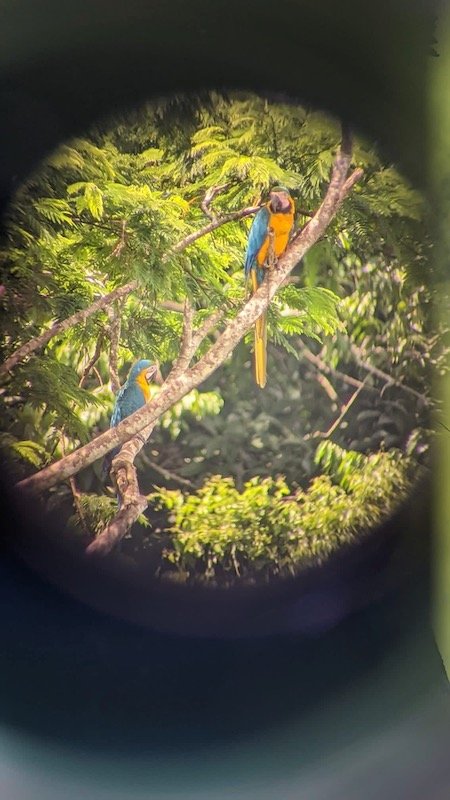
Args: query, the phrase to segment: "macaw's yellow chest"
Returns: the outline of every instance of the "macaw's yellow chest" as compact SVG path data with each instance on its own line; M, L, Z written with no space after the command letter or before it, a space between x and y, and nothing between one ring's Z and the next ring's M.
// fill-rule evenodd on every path
M145 404L149 402L151 395L150 388L145 377L145 370L137 377L136 381L143 393L145 401Z
M283 213L271 214L268 227L273 231L273 242L274 254L277 258L280 257L287 247L289 236L293 226L294 218L294 210L289 213ZM271 236L267 236L263 244L258 253L257 258L258 264L263 265L267 259Z

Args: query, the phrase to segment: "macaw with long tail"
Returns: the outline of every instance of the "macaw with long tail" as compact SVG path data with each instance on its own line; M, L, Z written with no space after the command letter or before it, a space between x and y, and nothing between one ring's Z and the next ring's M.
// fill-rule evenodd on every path
M247 281L253 294L263 282L265 275L265 270L274 266L277 260L283 253L287 246L294 221L295 205L289 191L283 187L275 187L270 191L269 200L257 213L250 229L244 268ZM267 345L267 314L265 311L255 323L254 348L255 370L256 383L262 388L266 385L267 363L266 349Z
M157 372L157 365L146 359L142 359L133 364L130 370L126 381L116 394L114 407L110 422L110 428L115 427L124 419L144 406L150 400L151 394L149 386L150 382ZM103 475L106 476L109 472L113 458L117 455L121 448L121 445L112 450L105 456L103 464Z

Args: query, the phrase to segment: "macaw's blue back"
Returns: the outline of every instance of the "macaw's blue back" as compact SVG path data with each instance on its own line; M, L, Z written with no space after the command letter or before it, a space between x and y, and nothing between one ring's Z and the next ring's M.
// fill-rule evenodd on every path
M150 361L146 359L141 359L134 364L130 370L126 381L116 394L114 407L110 422L110 427L116 427L121 421L141 408L150 400L151 394L148 381L156 372L156 366ZM105 456L103 464L103 474L105 478L111 467L111 462L120 450L120 446L115 448Z

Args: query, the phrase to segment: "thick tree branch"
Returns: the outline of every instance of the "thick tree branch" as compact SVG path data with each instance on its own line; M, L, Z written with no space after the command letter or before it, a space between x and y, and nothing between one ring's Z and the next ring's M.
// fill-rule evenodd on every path
M117 456L113 459L110 473L120 501L120 507L118 513L105 529L94 539L86 549L86 553L91 556L95 555L106 556L124 536L134 523L147 507L148 503L146 496L141 495L137 477L137 472L134 462L136 457L146 443L154 428L154 423L152 423L124 444Z
M64 458L19 483L17 488L40 493L76 473L154 422L176 402L211 375L225 360L245 334L268 306L277 290L299 261L323 234L345 197L344 187L353 185L361 174L359 169L346 179L350 161L350 153L340 149L335 159L329 186L323 201L315 215L307 224L299 236L280 259L260 287L231 321L205 355L183 373L166 382L161 391L150 403L124 420L116 427L98 436L95 440L79 448Z
M91 557L96 556L105 556L110 553L131 527L139 516L147 507L148 503L146 497L139 495L136 500L123 507L105 530L100 533L90 544L86 549L86 554Z

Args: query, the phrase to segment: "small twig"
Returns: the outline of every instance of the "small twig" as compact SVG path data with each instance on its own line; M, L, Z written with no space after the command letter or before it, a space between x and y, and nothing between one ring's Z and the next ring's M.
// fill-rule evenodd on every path
M69 479L69 484L72 495L74 507L78 514L84 532L90 535L90 531L80 502L80 493L77 486L75 477L71 476ZM66 456L65 435L64 427L61 431L61 450L64 458Z
M258 206L247 207L238 211L222 215L215 220L204 226L200 229L188 235L183 239L171 248L170 253L177 253L185 249L200 238L213 231L225 224L232 221L236 221L256 213L260 208L259 204Z
M351 344L351 352L357 364L366 371L385 381L387 385L395 385L418 399L425 405L429 405L430 401L429 398L410 387L406 385L400 380L393 377L363 359L356 345Z
M208 218L215 222L218 218L214 211L210 207L211 203L216 196L221 192L226 190L230 186L230 182L224 184L213 187L207 190L201 203L201 208L205 214Z
M216 324L220 321L223 316L223 310L217 309L212 314L207 317L197 330L193 331L192 343L193 353Z
M116 301L114 305L107 308L107 312L110 322L108 333L110 341L109 360L110 386L113 392L116 394L120 387L120 380L118 370L118 350L120 338L121 326L121 318L119 305Z
M336 402L338 400L338 396L336 391L329 380L322 372L318 371L316 374L316 380L319 384L324 390L332 402Z
M188 298L186 297L184 302L183 319L183 329L179 354L175 361L171 371L167 379L173 380L184 371L189 365L192 355L192 327L194 312L192 307Z
M340 425L346 415L354 403L361 392L364 386L360 386L353 394L350 399L343 407L340 415L327 431L323 434L323 438L329 438Z
M104 385L102 377L96 366L93 367L93 372L94 372L96 376L100 387L103 387Z
M124 218L122 221L121 233L120 238L118 242L112 251L111 256L116 257L120 257L121 254L126 245L126 221Z
M179 484L188 488L195 489L195 485L189 480L182 477L177 474L151 461L149 465L151 469L158 473L167 480L170 480L179 483Z
M84 370L79 383L79 388L83 388L88 377L91 371L100 357L101 356L104 337L104 333L105 332L101 331L97 339L96 345L93 356L88 362Z
M347 403L342 407L341 412L335 421L326 432L317 431L311 434L307 434L304 438L306 440L317 438L329 438L341 424L344 418L354 403L364 387L364 381L361 386L357 388Z
M333 375L341 380L348 385L354 386L357 388L361 387L370 392L379 392L376 388L368 385L361 381L343 372L332 367L325 362L317 355L313 353L309 349L302 341L300 346L303 356L319 370L324 373Z

